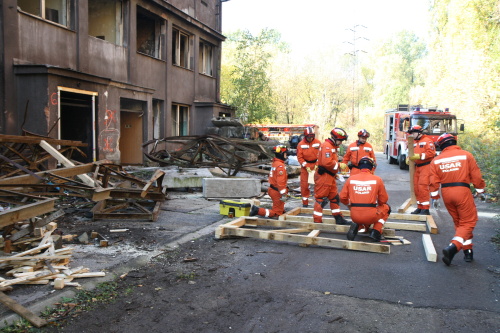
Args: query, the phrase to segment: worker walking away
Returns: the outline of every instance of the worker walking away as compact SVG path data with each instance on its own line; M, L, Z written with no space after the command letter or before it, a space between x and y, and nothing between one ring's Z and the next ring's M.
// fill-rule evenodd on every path
M308 207L309 201L309 197L311 193L308 180L310 174L316 172L319 150L321 146L321 142L315 138L314 128L309 127L304 130L304 137L297 146L297 159L301 167L300 180L300 187L303 207Z
M369 157L363 157L358 164L360 172L347 180L340 194L340 201L349 207L352 221L350 228L347 234L347 239L353 241L359 230L361 233L369 229L373 223L373 227L368 236L378 242L381 240L381 236L383 232L383 227L391 212L391 207L387 204L388 196L383 180L378 176L372 174L375 164L373 160Z
M358 132L358 140L357 140L349 145L343 159L341 166L340 166L342 171L350 169L350 177L360 173L359 162L363 157L368 157L372 159L374 163L372 174L375 170L376 166L376 159L374 151L372 145L366 141L370 137L370 133L364 129L363 129Z
M473 243L472 245L473 231L478 219L477 211L472 193L470 189L471 182L483 201L485 197L485 182L482 177L481 172L474 157L470 152L463 150L458 146L456 137L448 133L444 133L437 140L436 145L442 149L442 153L433 160L431 164L431 182L430 186L432 199L436 200L440 198L439 189L441 186L441 193L445 206L453 220L455 228L455 235L448 246L443 249L443 262L449 266L453 258L458 251L463 250L464 254L464 260L470 263L473 259Z
M268 179L270 186L268 190L268 193L272 200L273 204L272 209L262 208L253 205L249 215L252 216L258 215L266 217L276 217L282 215L284 212L285 203L288 198L288 190L287 185L288 177L285 162L287 158L287 148L283 145L279 145L272 148L274 152L275 156L273 159Z
M321 146L318 158L318 168L315 177L315 187L314 194L315 200L313 218L314 223L322 223L323 213L323 209L329 202L333 217L335 218L336 224L344 225L348 223L344 218L340 211L338 191L336 181L336 177L339 170L339 164L337 152L343 140L347 140L348 135L342 128L334 128L330 133L331 137L325 140Z
M417 209L410 214L430 215L429 209L430 207L430 192L429 188L430 180L430 165L432 160L436 155L436 149L433 140L428 136L423 134L423 128L419 125L414 125L406 132L414 138L414 155L407 158L407 164L411 163L415 163L415 171L413 179L414 189L417 202Z

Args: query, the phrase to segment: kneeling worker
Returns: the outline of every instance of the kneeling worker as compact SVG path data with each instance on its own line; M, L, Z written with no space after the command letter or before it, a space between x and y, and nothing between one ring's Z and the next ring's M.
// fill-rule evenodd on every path
M272 148L275 154L275 158L273 159L268 179L270 186L268 190L268 193L272 200L273 204L272 209L261 208L253 205L249 215L252 216L258 215L266 217L276 217L282 215L284 212L284 207L288 197L288 192L287 183L288 177L285 164L285 160L287 159L287 148L283 145L279 145Z
M368 157L363 157L359 162L358 166L360 170L360 173L350 177L344 185L340 195L340 201L349 207L352 221L351 226L347 234L347 239L353 241L360 227L367 229L373 224L373 228L369 236L376 241L380 241L384 225L391 212L391 207L387 204L388 196L383 180L378 176L372 174L371 172L375 165L373 160Z

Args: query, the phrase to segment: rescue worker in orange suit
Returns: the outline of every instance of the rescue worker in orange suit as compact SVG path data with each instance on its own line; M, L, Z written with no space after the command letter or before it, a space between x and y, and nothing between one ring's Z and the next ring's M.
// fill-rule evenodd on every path
M319 150L321 146L321 142L315 138L315 134L312 127L309 127L304 130L304 137L297 146L297 159L301 167L300 180L300 186L302 199L302 203L303 207L308 207L310 193L311 193L308 182L309 174L317 169L317 165Z
M288 177L285 164L287 157L287 148L283 145L279 145L272 148L276 156L273 159L268 179L270 186L268 190L268 193L272 200L273 204L272 209L262 208L256 206L252 206L249 216L253 216L257 215L267 217L276 217L282 215L284 212L285 203L288 198L288 189L287 185Z
M359 165L359 161L364 157L370 157L374 162L374 167L372 171L374 171L376 164L376 159L374 151L372 145L366 141L370 137L370 133L363 129L358 132L358 140L352 143L348 146L347 151L340 166L342 171L347 171L348 167L350 170L350 177L360 173Z
M388 196L383 180L378 176L371 174L375 165L374 161L368 157L362 157L358 164L360 172L354 176L350 176L344 185L340 195L340 201L349 207L352 221L350 228L347 234L347 240L353 241L359 230L361 233L367 229L373 224L369 237L378 242L381 238L383 227L391 212L391 207L387 204Z
M445 205L454 222L455 230L455 235L448 246L443 249L443 262L449 266L455 254L461 250L464 252L464 260L470 263L473 259L473 243L472 245L473 231L478 219L477 210L474 202L474 198L470 189L471 182L483 201L485 196L484 190L485 186L485 182L482 177L481 172L473 155L469 152L461 149L457 144L456 136L446 133L437 138L436 145L442 149L442 153L433 160L431 164L431 196L435 203L440 198L439 189L441 186L441 193Z
M334 128L330 133L331 137L325 140L320 149L318 159L318 168L315 177L315 191L314 195L315 199L313 218L314 223L322 223L323 213L323 208L329 203L333 217L335 218L336 224L344 225L349 224L342 215L340 211L338 191L336 181L336 177L339 170L339 164L337 152L343 140L347 140L348 135L342 128Z
M430 192L429 188L430 180L430 165L432 160L436 155L436 149L433 140L428 136L423 133L423 128L419 125L415 125L409 128L407 133L414 138L414 155L407 158L407 164L409 164L409 160L415 163L415 171L413 179L414 189L417 202L417 209L410 214L430 215L429 209L430 207Z

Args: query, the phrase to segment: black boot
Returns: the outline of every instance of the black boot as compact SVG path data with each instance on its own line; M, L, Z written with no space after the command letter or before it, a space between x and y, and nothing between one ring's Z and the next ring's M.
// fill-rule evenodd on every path
M372 229L372 230L369 236L371 238L377 242L380 242L381 238L381 234L378 230Z
M450 265L453 258L458 251L456 246L452 243L447 247L442 250L442 252L444 257L442 259L444 263L448 266Z
M418 208L414 211L410 213L413 214L420 214L421 213L421 209L419 208Z
M358 232L359 226L357 223L352 222L349 231L347 233L347 239L350 241L354 240L354 239Z
M467 262L469 262L473 261L473 251L472 249L468 249L463 251L464 253L464 260Z
M429 209L422 209L419 214L422 215L431 215Z
M257 215L259 211L259 207L254 205L251 208L249 215L249 216L253 216Z
M334 215L335 220L337 225L347 225L349 222L341 215Z

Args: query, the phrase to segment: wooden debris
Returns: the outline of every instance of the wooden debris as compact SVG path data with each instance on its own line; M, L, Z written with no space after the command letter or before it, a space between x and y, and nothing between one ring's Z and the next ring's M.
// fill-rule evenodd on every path
M39 328L47 325L47 321L39 317L29 310L13 300L2 292L0 292L0 302L34 325L35 327Z

